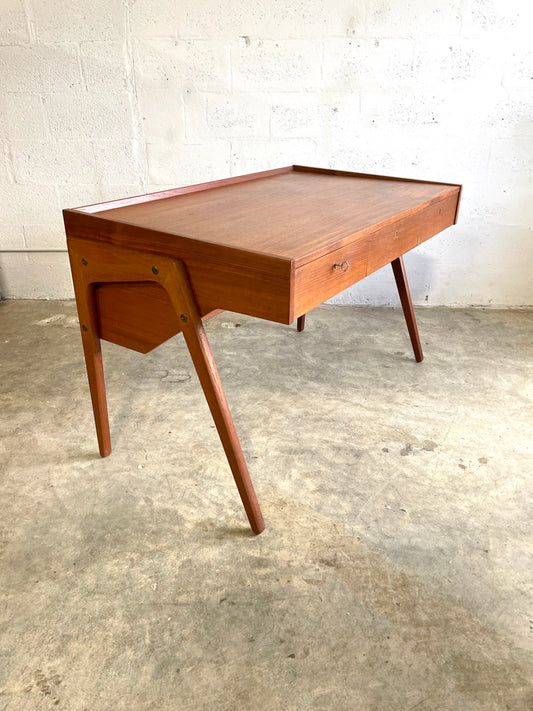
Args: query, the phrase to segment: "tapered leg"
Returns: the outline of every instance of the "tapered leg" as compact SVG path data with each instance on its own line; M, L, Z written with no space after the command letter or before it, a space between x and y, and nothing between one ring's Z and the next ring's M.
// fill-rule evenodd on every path
M111 443L106 396L101 348L92 286L77 284L76 291L76 298L88 379L99 447L99 452L102 457L108 456L111 452Z
M298 332L302 332L304 330L305 326L305 314L304 314L297 319L297 328Z
M101 456L109 455L111 448L96 306L93 293L94 283L156 281L164 288L179 319L180 325L216 426L246 512L252 529L257 534L262 532L265 526L230 412L185 267L182 262L162 255L150 254L76 238L69 238L69 251L90 387Z
M400 299L408 330L412 345L416 361L420 363L423 359L423 354L415 317L404 264L402 256L392 261L391 264L399 294Z
M183 264L173 263L176 276L174 288L167 289L169 296L183 324L182 331L207 401L233 475L251 527L255 534L261 533L265 527L261 512L223 389L214 359L194 297ZM177 293L176 284L182 293Z

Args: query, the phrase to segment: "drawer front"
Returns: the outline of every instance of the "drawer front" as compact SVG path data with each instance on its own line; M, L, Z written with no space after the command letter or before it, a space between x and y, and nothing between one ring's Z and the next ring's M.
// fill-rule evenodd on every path
M367 274L370 274L412 249L422 242L437 234L454 223L457 205L458 194L454 194L431 205L416 214L399 219L392 224L376 231L369 236L368 269Z
M459 190L449 196L430 205L421 211L398 219L386 226L357 237L354 242L300 267L296 268L294 278L294 301L292 315L295 318L307 312L415 247L454 223L458 200Z
M296 269L295 278L294 317L300 316L365 277L367 273L368 245L368 239L365 237Z

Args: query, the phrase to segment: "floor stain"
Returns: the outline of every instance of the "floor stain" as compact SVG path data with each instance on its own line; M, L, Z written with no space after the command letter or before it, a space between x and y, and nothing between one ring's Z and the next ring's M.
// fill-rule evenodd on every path
M33 675L33 682L26 687L25 691L30 692L34 687L43 695L50 698L54 705L59 705L60 701L59 697L56 694L57 687L62 683L62 679L55 668L50 668L45 672L41 669L36 669Z
M56 325L60 325L66 328L73 328L78 327L78 320L76 316L72 316L67 314L55 314L40 320L36 321L33 325L42 326Z
M412 454L416 454L417 451L426 451L430 452L435 450L438 445L437 443L431 440L424 440L420 443L407 443L400 451L400 456L407 456Z

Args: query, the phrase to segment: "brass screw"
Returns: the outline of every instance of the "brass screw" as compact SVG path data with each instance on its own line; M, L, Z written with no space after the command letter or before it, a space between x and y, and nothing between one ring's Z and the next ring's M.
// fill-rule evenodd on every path
M180 318L182 322L186 323L188 320L187 316L185 314L181 314Z
M86 266L88 265L88 261L84 258L82 258L81 263L82 261L82 265Z
M153 274L156 275L159 273L159 269L155 266L153 266L152 269Z
M84 323L82 326L82 330L85 332L89 331L88 330L87 326Z

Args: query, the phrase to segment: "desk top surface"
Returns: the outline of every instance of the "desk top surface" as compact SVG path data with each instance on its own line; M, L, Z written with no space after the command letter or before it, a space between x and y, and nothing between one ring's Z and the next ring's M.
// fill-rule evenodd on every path
M297 261L304 257L338 247L351 240L359 233L384 224L404 214L410 214L459 190L458 185L401 179L293 166L286 168L183 188L81 208L75 211L90 214L125 225L149 229L184 238Z

